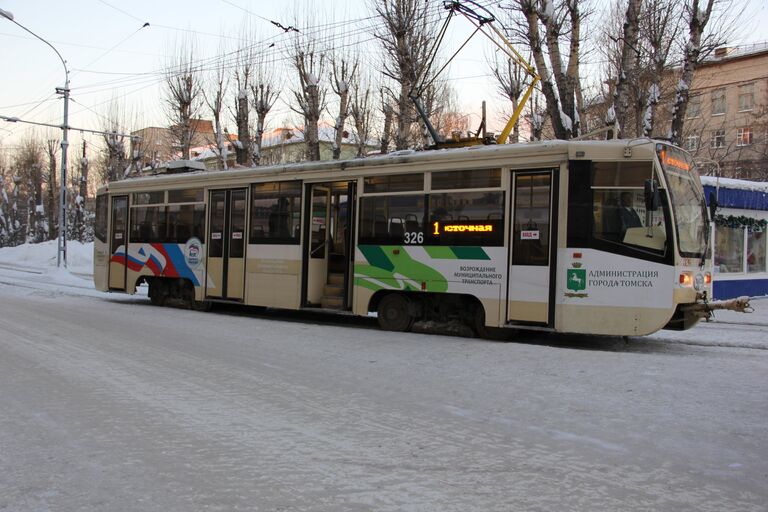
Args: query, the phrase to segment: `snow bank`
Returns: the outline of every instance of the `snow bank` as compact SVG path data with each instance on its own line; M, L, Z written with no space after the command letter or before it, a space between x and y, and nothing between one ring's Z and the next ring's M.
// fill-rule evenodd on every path
M56 283L82 285L84 278L89 280L92 273L93 243L83 243L72 241L67 241L67 268L57 268L57 253L58 243L56 239L38 244L25 244L14 247L0 248L0 265L21 270L33 272L39 274L50 274Z

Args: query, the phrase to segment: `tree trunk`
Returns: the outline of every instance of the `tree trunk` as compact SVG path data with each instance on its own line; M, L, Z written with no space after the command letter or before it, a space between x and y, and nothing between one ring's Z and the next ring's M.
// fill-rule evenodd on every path
M306 157L308 161L320 161L320 156L319 131L318 125L320 114L320 108L319 89L317 83L309 83L306 88L307 94L307 108L305 118L305 129Z
M332 156L334 160L340 159L344 128L347 115L348 115L348 108L349 94L348 89L344 89L339 95L339 99L340 103L339 112L334 128L335 134Z
M639 18L642 0L629 0L624 25L623 41L621 57L621 62L614 95L614 110L621 137L627 133L626 126L628 120L628 113L630 105L630 86L636 79L636 67L638 55L638 38Z
M380 149L382 154L386 154L389 150L390 140L390 134L392 129L392 125L394 113L392 107L386 103L383 108L384 118L381 141Z
M245 90L241 90L238 95L237 108L238 143L236 146L236 155L237 163L241 165L247 165L251 164L250 157L250 142L251 144L249 129L249 109L247 93Z
M683 128L685 120L690 87L693 81L694 72L699 62L702 34L709 20L715 0L706 0L706 9L700 12L699 7L699 0L692 0L689 24L689 41L685 48L683 72L677 87L673 109L670 138L673 144L682 145L683 139Z
M548 68L542 48L540 32L538 26L538 15L535 8L535 3L530 0L520 0L521 11L525 17L528 29L527 34L530 47L531 46L535 64L538 72L541 78L541 88L546 100L548 113L551 120L555 137L559 139L564 139L568 136L565 125L559 113L561 109L560 102L555 90L551 75Z

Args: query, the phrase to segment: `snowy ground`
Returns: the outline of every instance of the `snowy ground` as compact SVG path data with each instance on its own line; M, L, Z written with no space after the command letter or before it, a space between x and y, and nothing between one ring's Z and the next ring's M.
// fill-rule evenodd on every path
M384 333L367 320L348 323L332 319L227 309L209 314L151 306L146 297L97 293L85 276L90 273L90 247L70 243L70 272L55 270L55 245L0 249L0 511L196 511L200 510L319 511L646 511L765 511L768 494L768 300L757 300L754 314L719 313L716 320L682 333L665 331L646 338L621 339L523 334L515 344L411 333Z

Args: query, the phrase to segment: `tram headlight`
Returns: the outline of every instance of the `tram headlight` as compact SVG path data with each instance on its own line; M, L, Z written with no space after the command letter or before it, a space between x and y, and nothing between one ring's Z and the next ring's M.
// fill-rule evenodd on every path
M705 272L704 275L704 284L706 285L710 285L712 282L712 276L710 272Z
M680 273L679 280L679 284L684 287L692 287L694 279L692 272L685 271Z

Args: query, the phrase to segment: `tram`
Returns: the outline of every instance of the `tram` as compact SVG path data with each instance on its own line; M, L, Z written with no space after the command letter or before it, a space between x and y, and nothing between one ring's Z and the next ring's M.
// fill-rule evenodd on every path
M710 224L702 186L691 157L685 151L660 141L642 139L605 141L552 141L526 144L481 146L421 152L408 151L361 159L293 164L222 171L199 171L138 177L111 183L97 191L93 281L98 290L133 294L145 282L153 305L180 303L203 310L218 302L298 310L323 310L363 316L375 313L382 329L407 332L417 322L459 322L484 336L491 329L536 329L560 332L614 335L645 335L663 328L686 329L698 322L712 291Z

